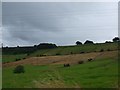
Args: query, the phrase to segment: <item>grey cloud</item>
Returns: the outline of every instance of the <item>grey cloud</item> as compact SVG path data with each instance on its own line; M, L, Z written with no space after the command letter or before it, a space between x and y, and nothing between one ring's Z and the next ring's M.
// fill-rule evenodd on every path
M12 46L17 45L26 45L37 44L41 42L51 42L56 43L59 45L74 44L76 40L79 40L83 42L87 39L91 39L95 41L96 42L102 42L106 40L110 40L115 36L117 36L117 3L104 3L106 2L100 3L91 3L89 2L85 3L79 2L81 3L58 3L54 2L50 3L36 2L38 3L32 2L14 2L8 3L10 2L4 2L3 5L2 15L3 17L3 42L6 45ZM109 31L109 36L108 34Z

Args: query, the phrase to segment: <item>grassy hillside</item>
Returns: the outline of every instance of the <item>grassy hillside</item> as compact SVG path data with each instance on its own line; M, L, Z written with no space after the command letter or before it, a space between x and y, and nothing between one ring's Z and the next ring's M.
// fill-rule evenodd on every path
M2 60L3 64L5 62L9 63L7 62L13 62L17 60L18 59L22 59L28 55L26 54L18 54L16 55L2 55Z
M103 58L92 62L88 62L83 64L72 65L71 67L63 67L63 65L45 65L41 66L35 65L37 66L31 65L25 65L25 73L19 74L14 74L13 71L14 67L9 67L3 68L3 88L18 88L22 87L24 88L28 87L37 88L41 88L46 87L51 88L56 87L54 88L61 87L72 87L89 88L110 88L114 87L114 88L118 87L117 82L118 84L118 68L117 61L115 58L113 59L110 58L106 59Z
M106 59L111 58L111 59L116 57L117 58L118 51L105 51L103 52L95 52L80 54L65 55L54 56L50 56L38 57L31 57L21 60L15 62L11 62L3 64L3 67L7 67L21 65L19 64L26 65L50 65L50 64L54 65L59 64L63 64L61 65L68 63L73 65L74 64L78 64L78 62L82 61L87 62L90 58L94 60L103 58Z
M75 88L117 88L118 86L118 57L117 59L118 52L117 54L118 44L116 43L106 43L104 44L85 45L73 46L59 46L58 48L50 49L46 49L38 50L33 53L29 55L25 54L7 55L3 55L3 63L8 61L12 63L9 63L3 64L3 70L2 75L3 83L2 81L3 88L48 88L64 88L68 87ZM23 64L25 69L25 73L17 74L13 73L13 71L15 67L15 65ZM70 67L64 67L63 64L66 63L70 63ZM28 58L26 59L15 62L16 58L21 58L19 59ZM80 60L84 60L86 61L82 64L78 64L78 60L79 62ZM88 62L88 58L96 58L92 61ZM42 63L44 64L42 66L41 62ZM42 55L44 56L39 56Z
M119 49L118 48L118 43L102 43L100 44L95 44L81 45L67 46L59 46L58 48L48 49L40 49L32 53L28 56L27 57L27 53L25 54L19 54L13 55L15 54L11 55L13 54L8 55L10 54L5 55L5 54L3 55L2 60L4 62L12 62L16 60L17 59L21 59L31 57L36 57L36 56L38 57L44 55L42 56L47 55L47 56L56 55L64 55L75 54L79 54L93 52L100 52L101 50L106 51L110 51Z
M36 56L41 54L42 56L42 54L47 55L61 55L76 54L84 53L93 52L97 52L101 51L102 48L104 51L112 50L116 50L118 48L118 44L116 43L102 43L100 44L95 44L81 45L67 46L60 46L57 48L52 49L48 49L38 50L32 54L30 55L32 56Z

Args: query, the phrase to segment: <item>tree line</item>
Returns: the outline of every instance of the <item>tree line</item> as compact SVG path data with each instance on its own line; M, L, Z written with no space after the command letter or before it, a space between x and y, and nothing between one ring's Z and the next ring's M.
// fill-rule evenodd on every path
M118 37L116 37L111 40L114 42L120 42L120 38ZM86 44L94 44L94 42L90 40L87 40L83 43ZM78 41L76 41L76 45L82 45L82 42ZM104 43L111 43L111 41L107 41Z
M38 45L31 46L23 47L18 46L16 47L2 47L2 53L5 54L18 54L27 53L31 53L39 49L50 49L55 48L58 46L56 44L48 43L41 43Z

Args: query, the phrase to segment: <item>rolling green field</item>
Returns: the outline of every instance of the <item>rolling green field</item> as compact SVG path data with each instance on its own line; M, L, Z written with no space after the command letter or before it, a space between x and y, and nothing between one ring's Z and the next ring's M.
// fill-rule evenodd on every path
M63 65L50 65L36 66L28 65L24 66L25 68L25 73L19 74L14 74L13 71L14 67L3 68L3 88L17 88L21 87L25 88L29 87L34 88L42 88L46 87L50 88L57 87L55 88L59 87L64 88L64 87L83 88L114 88L118 87L117 82L118 84L118 66L117 61L116 59L112 59L108 58L110 59L102 59L91 62L89 62L82 64L73 65L70 67L64 68Z
M100 57L95 59L95 60L89 62L85 62L82 64L73 64L69 67L64 67L63 64L59 64L53 65L52 64L48 65L23 65L25 70L25 73L17 74L13 73L15 66L13 66L3 67L3 69L2 76L3 74L2 80L3 78L2 84L3 88L47 88L68 88L66 87L73 88L118 88L118 58L114 55L110 57L107 56L107 54L104 55L104 57ZM27 55L27 54L6 55L3 55L3 62L14 62L16 58L20 58L20 59L24 58L35 57L41 57L38 55L47 55L42 57L50 56L54 56L58 55L60 56L65 55L80 54L96 52L112 51L116 51L118 48L118 44L116 43L106 43L104 44L85 45L65 46L59 46L58 48L50 49L46 49L38 50L32 53L28 56Z
M115 50L119 49L118 48L118 43L102 43L100 44L95 44L81 45L66 46L59 46L58 48L48 49L44 49L38 50L32 53L28 56L26 55L28 54L17 54L13 55L15 54L11 55L13 54L8 55L10 54L4 55L2 55L2 62L13 62L17 59L21 59L30 57L34 57L38 56L37 57L41 55L53 56L54 55L63 55L76 54L85 53L96 52L100 52L102 48L104 51L112 50L110 51Z
M56 55L57 54L62 55L66 55L71 54L71 52L74 54L80 54L82 52L86 53L91 52L97 52L101 50L102 49L105 51L109 50L107 49L112 50L117 50L118 46L118 43L103 43L99 44L95 44L81 45L67 46L60 46L57 48L51 49L39 50L31 54L31 56L36 56L41 54L42 56L42 54L45 55Z
M2 55L2 62L13 62L17 59L22 59L27 56L25 55L27 54L19 54L17 55Z

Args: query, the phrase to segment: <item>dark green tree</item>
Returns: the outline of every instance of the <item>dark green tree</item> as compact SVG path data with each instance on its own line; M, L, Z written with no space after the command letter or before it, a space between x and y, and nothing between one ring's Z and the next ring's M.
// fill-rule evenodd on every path
M113 42L117 42L120 41L119 37L115 37L114 39L113 37Z
M87 40L86 40L84 44L94 44L93 41Z
M76 45L82 45L82 44L79 40L78 42L77 40Z

